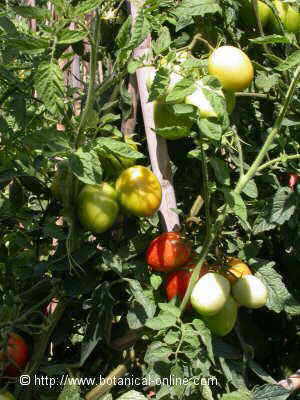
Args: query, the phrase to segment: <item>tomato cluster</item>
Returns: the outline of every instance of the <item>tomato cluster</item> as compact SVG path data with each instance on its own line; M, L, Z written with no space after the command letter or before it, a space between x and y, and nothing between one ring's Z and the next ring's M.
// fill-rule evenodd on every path
M223 265L209 265L205 262L202 266L197 282L192 292L188 308L193 307L202 317L206 324L214 334L221 336L228 334L233 328L236 322L239 305L255 309L264 306L267 300L267 290L264 284L256 277L252 273L247 264L237 258L228 257ZM165 281L165 289L168 300L178 297L182 301L188 288L191 276L196 264L194 258L191 245L177 232L166 232L153 239L146 252L146 261L150 268L156 271L169 273Z

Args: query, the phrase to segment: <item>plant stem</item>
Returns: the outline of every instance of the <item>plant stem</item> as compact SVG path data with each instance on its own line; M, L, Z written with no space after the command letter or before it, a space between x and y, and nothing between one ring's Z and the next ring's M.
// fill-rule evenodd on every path
M240 138L237 133L235 129L234 131L235 139L237 146L239 155L240 171L240 179L243 175L244 177L244 163L243 150L241 144Z
M295 154L297 155L283 156L279 157L271 160L261 165L257 170L257 172L259 172L273 165L273 164L287 162L285 161L291 160L300 159L300 154Z
M300 77L300 67L298 67L295 72L286 96L285 101L275 122L274 126L268 136L264 144L256 158L247 172L244 176L240 178L234 191L235 193L240 194L245 186L252 178L256 173L263 160L267 153L267 152L275 137L279 132L282 125L282 122L285 116L291 101L299 79Z
M75 144L75 148L78 149L82 144L84 136L84 132L85 126L91 110L93 106L95 95L95 86L97 67L97 56L98 46L100 39L100 19L98 13L96 13L95 24L95 36L94 40L91 44L91 54L90 71L90 75L88 91L86 103L82 114L78 130L78 133Z
M202 141L201 140L200 149L201 147L201 151L202 161L201 159L202 164L203 182L203 186L204 202L205 208L206 222L207 228L208 230L211 225L210 210L210 194L208 186L209 180L208 172L206 155L204 150Z

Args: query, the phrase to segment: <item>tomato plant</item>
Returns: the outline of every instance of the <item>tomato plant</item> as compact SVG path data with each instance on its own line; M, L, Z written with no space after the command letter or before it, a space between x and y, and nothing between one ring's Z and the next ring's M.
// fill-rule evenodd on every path
M8 391L0 393L0 400L13 400L15 399L13 395L9 392Z
M167 232L160 235L151 241L147 250L146 255L146 261L149 266L154 270L158 271L167 272L176 268L183 266L189 260L191 253L191 247L189 243L183 239L179 232Z
M221 268L220 272L229 280L231 284L233 284L240 278L245 275L252 274L252 273L249 267L242 260L232 257L234 258L228 258L224 266L221 266Z
M225 304L221 310L216 314L210 317L205 317L204 320L209 328L215 335L220 336L224 336L231 332L235 324L237 319L238 309L238 305L234 299L230 295Z

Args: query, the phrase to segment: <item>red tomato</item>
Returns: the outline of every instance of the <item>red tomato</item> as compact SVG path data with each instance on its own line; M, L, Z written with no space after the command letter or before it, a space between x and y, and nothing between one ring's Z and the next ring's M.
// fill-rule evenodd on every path
M170 300L176 296L182 300L185 294L188 287L189 281L193 271L191 271L195 268L196 264L188 264L182 268L185 269L178 270L173 272L168 275L166 282L166 292L168 300ZM200 272L199 278L207 273L209 269L208 264L204 263L201 269L201 274Z
M7 347L7 351L0 351L0 361L12 361L5 369L5 375L12 376L17 376L20 374L20 370L24 369L25 365L26 365L29 358L29 354L28 345L22 337L15 333L10 333L8 338Z
M167 232L160 235L153 240L150 244L147 250L146 255L146 261L150 267L154 270L163 272L167 272L182 266L187 262L190 257L191 253L191 245L187 242L181 237L180 233L176 232Z

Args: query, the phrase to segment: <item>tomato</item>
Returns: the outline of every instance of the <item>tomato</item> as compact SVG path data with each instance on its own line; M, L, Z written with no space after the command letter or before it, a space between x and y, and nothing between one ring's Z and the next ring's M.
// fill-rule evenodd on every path
M192 94L187 96L185 102L189 104L193 105L198 108L198 115L202 118L216 117L218 116L209 100L202 89L211 90L208 86L204 85L202 81L200 80L195 83L196 89ZM230 114L233 110L235 105L235 97L234 93L230 92L224 92L220 90L218 93L220 96L225 97L227 108L227 110Z
M235 324L237 319L238 309L238 305L234 299L230 296L229 296L223 308L216 314L210 317L202 317L208 327L211 331L213 333L218 336L224 336L228 334L233 328Z
M191 303L194 309L201 314L206 316L210 316L218 313L224 306L228 298L230 291L230 285L228 280L221 275L217 273L213 272L209 272L201 277L196 284L192 292L191 297Z
M293 33L297 33L300 29L300 14L298 10L293 6L283 2L280 0L274 0L273 2L277 10L280 19L285 29L289 32ZM281 29L276 17L272 12L270 19L270 23L271 27L275 32L280 33Z
M146 255L146 261L149 266L154 270L163 272L167 272L179 267L183 266L189 259L191 254L191 245L181 237L180 233L176 232L165 232L152 240L147 250Z
M15 400L15 398L10 392L6 391L5 392L1 392L0 395L0 400Z
M256 277L252 275L246 275L237 280L237 282L233 286L232 290L233 296L238 303L246 307L254 309L259 308L265 305L267 301L268 294L267 289L263 282Z
M229 257L226 261L225 265L221 267L220 272L221 274L229 280L231 284L233 284L241 277L245 275L252 274L252 273L249 267L244 262L237 258Z
M5 351L1 350L0 353L0 361L12 361L5 369L5 375L12 376L19 376L20 370L24 369L25 365L26 365L29 358L29 354L28 345L22 337L15 333L10 333L8 339L7 344L7 348Z
M241 91L247 88L251 83L254 76L254 72L252 64L250 60L246 54L238 48L231 46L221 46L212 52L208 60L208 70L209 74L214 76L218 79L225 90L234 91Z
M241 0L242 6L240 10L240 12L241 18L243 23L250 27L255 26L256 24L256 19L251 0ZM258 15L262 25L264 27L270 19L272 12L269 6L268 6L264 3L262 1L258 0Z
M117 194L114 188L107 183L103 183L99 185L85 185L79 194L77 204L77 211L80 222L83 227L95 233L101 233L109 229L113 224L118 216L119 208L117 200Z
M136 165L136 166L131 167L122 172L116 182L116 188L118 200L125 211L136 216L144 217L153 215L159 208L162 198L162 191L161 186L156 176L147 168L143 166Z
M181 300L183 299L189 284L190 278L192 274L192 269L195 268L195 264L187 264L181 269L173 272L169 274L167 278L165 287L168 300L170 300L174 297L178 296ZM205 262L201 269L201 272L199 276L200 277L204 275L208 272L208 266Z

